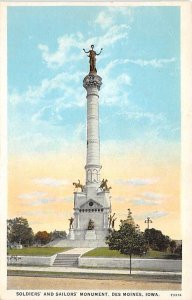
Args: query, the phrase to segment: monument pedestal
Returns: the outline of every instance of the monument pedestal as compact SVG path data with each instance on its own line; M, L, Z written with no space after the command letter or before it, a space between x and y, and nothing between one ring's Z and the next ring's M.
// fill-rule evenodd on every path
M69 232L68 239L71 240L75 240L74 230L72 229L70 229Z
M96 235L95 230L87 230L85 234L85 240L96 240Z

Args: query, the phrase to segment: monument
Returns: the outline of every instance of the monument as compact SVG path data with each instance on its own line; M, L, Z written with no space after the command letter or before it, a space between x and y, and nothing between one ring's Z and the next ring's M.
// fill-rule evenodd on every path
M106 179L100 180L100 173L101 168L100 159L100 148L99 125L99 91L102 84L102 78L97 74L96 63L96 56L100 54L102 50L98 53L94 50L94 45L91 45L91 50L87 51L83 49L85 53L88 53L90 68L89 74L83 79L83 86L87 92L87 153L85 169L86 175L86 182L84 186L79 180L73 183L75 189L74 192L74 215L69 220L69 231L68 240L81 246L105 246L105 240L110 228L114 227L114 213L112 217L111 212L110 191L111 187L108 187L108 180Z

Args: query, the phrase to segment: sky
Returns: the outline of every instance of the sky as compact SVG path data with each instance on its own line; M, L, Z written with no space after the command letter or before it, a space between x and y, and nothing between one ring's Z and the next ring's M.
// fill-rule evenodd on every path
M8 217L22 216L27 218L34 231L43 230L68 230L68 220L73 212L73 182L78 180L85 181L86 141L86 92L82 85L83 78L88 74L89 68L88 58L82 49L89 50L92 43L98 53L103 48L102 54L97 57L97 70L103 82L100 92L100 130L102 178L107 178L112 187L111 194L112 208L117 217L116 227L118 228L119 220L126 218L128 207L132 210L134 219L140 226L142 231L146 228L145 219L149 215L154 222L151 226L176 239L181 239L180 220L180 33L180 12L178 7L68 7L8 7L8 106L9 194Z

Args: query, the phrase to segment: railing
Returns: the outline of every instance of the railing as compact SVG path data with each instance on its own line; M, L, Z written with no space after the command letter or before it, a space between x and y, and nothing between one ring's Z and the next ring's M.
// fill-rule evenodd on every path
M9 264L13 264L18 263L21 259L21 257L16 255L10 255L8 256L7 257L7 263Z

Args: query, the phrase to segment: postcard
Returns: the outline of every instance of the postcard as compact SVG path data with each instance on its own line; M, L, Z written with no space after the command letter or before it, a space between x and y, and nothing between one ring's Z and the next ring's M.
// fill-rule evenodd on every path
M191 118L191 21L191 5L190 1L92 2L8 2L0 4L0 31L1 53L0 81L1 101L1 189L2 193L1 216L1 299L151 299L191 299L190 281L192 264L190 256L191 196L191 150L190 135L192 129Z

